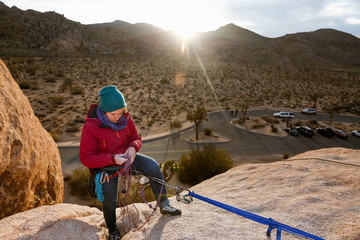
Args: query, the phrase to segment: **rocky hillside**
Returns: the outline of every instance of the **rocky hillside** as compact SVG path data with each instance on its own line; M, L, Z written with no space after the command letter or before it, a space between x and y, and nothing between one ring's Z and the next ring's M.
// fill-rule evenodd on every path
M138 47L137 42L133 38L139 30L138 26L133 26L133 32L128 31L129 27L118 28L116 23L108 25L85 25L66 19L64 16L54 12L48 12L42 13L31 10L23 11L15 7L9 8L0 1L0 46L2 55L54 55L58 53L66 54L67 53L75 54L86 53L116 53L124 51L129 51L135 47Z
M342 148L331 148L312 151L297 155L286 161L282 161L269 164L243 164L190 188L197 194L279 222L328 240L354 240L360 238L360 151ZM171 202L182 209L182 216L178 217L163 216L157 211L150 217L150 221L140 230L126 233L121 229L134 229L134 223L139 216L139 227L143 224L145 220L153 211L144 204L135 204L136 208L130 207L130 220L126 215L122 217L120 209L117 209L117 222L124 240L129 239L165 240L186 239L247 239L252 240L267 239L266 234L267 226L247 219L209 204L196 198L190 205L179 203L172 197ZM92 239L106 239L107 232L102 214L98 209L69 204L57 204L52 206L44 206L0 220L0 239L7 239ZM283 239L304 239L283 231L282 235ZM271 239L276 239L276 230L273 230Z
M180 40L173 32L166 32L159 28L145 23L131 24L121 21L99 24L85 25L66 19L63 15L53 12L42 13L30 10L23 11L15 7L9 8L0 1L0 56L72 54L114 54L125 53L147 55L163 55L172 56L180 50ZM330 29L322 29L312 32L291 34L277 38L267 38L233 24L229 24L214 31L201 33L188 42L191 52L198 54L205 58L217 60L256 64L267 64L329 69L330 68L341 68L360 69L360 39L350 34Z

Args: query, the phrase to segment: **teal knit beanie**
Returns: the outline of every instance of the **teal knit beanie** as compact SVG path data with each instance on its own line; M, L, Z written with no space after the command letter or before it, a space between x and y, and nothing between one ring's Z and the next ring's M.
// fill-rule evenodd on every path
M100 99L100 107L102 111L107 112L112 112L119 109L126 107L126 103L124 98L122 94L117 88L117 87L113 85L111 86L107 86L101 89L99 93Z

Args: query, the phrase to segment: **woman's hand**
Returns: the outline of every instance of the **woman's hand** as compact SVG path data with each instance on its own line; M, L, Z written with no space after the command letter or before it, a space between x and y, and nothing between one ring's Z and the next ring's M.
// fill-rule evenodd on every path
M130 156L131 165L132 164L134 160L136 155L136 151L134 147L132 146L131 146L125 151L125 155L126 154Z
M128 159L123 156L126 154L116 154L114 157L114 159L117 165L121 165L120 166L127 162Z

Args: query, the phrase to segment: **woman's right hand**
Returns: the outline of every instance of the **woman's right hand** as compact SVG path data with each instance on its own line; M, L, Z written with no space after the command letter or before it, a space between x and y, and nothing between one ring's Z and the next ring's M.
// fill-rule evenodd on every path
M123 154L116 154L114 157L114 159L117 165L122 165L128 161L128 158L125 158Z

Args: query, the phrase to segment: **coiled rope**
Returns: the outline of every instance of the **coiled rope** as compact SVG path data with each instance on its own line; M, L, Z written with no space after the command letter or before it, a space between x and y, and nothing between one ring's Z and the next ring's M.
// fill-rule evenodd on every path
M102 184L109 181L112 178L118 176L118 181L121 180L121 185L118 185L119 192L117 201L122 213L122 223L125 223L124 219L127 217L129 223L134 223L136 229L134 231L141 229L149 220L150 218L158 208L164 185L163 182L155 181L161 184L161 189L155 207L148 203L144 195L144 189L141 187L140 180L142 173L137 171L134 166L130 162L130 155L123 156L129 160L119 169L119 166L114 174L110 175L104 170L100 171L95 178L95 190L99 201L103 202L104 196L102 190ZM140 219L140 214L138 210L134 204L131 199L130 192L131 179L133 172L136 173L136 181L138 184L140 194L144 202L153 210L151 214L147 217L144 223L139 227L138 226ZM129 208L130 205L132 205L136 211L136 219L132 219ZM129 232L131 228L131 224L129 226L126 230L124 224L122 224L122 228L123 232L125 233ZM151 177L149 179L153 180Z

